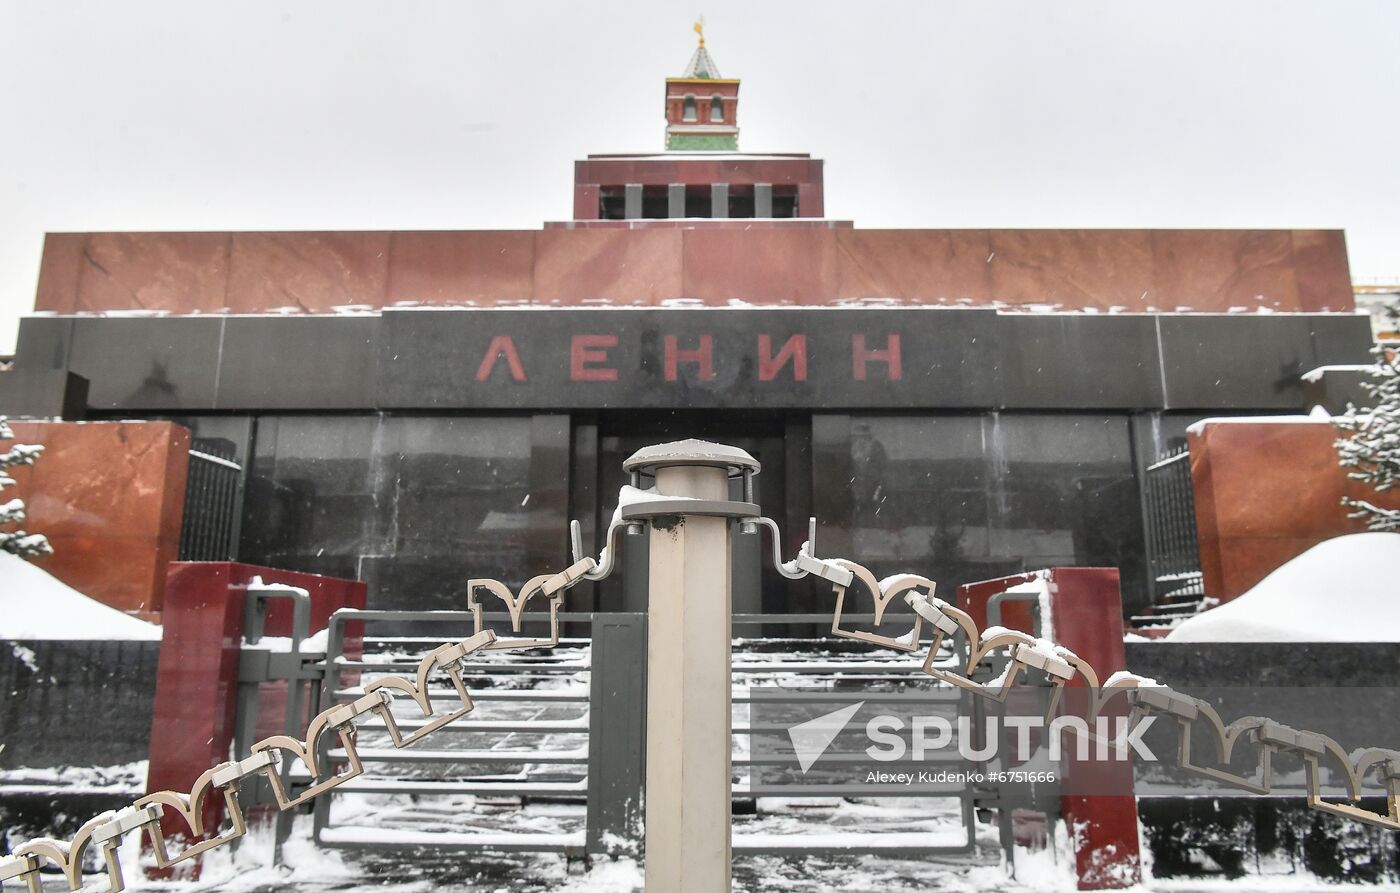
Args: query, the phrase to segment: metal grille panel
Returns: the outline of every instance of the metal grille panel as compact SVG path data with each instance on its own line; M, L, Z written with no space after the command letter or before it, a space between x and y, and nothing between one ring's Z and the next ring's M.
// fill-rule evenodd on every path
M235 559L238 508L243 469L235 460L236 448L231 441L220 438L195 438L189 454L189 467L178 560L187 561L222 561Z
M1203 595L1189 450L1183 446L1160 458L1146 469L1146 498L1147 534L1153 601L1160 602L1169 596Z

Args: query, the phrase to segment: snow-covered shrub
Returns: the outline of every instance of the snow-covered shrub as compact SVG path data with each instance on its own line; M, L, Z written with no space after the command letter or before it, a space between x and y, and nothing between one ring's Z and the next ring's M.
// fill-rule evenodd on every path
M1337 440L1336 445L1342 467L1349 469L1348 477L1368 484L1378 492L1386 492L1400 482L1400 355L1394 349L1379 347L1374 350L1377 361L1370 371L1371 381L1361 384L1372 399L1372 406L1360 409L1350 404L1346 413L1333 419L1337 427L1351 435ZM1375 531L1400 531L1400 510L1385 508L1366 500L1343 497L1343 504L1352 509L1350 517L1365 520L1369 529Z
M45 536L38 534L31 534L19 529L8 530L0 529L0 550L26 558L42 555L52 554L53 549ZM0 491L12 486L16 483L5 471L19 465L33 465L44 449L42 445L13 444L7 451L0 453ZM24 500L14 498L0 504L0 525L9 526L22 522L26 516ZM0 440L10 440L14 438L13 430L8 426L6 417L0 415Z

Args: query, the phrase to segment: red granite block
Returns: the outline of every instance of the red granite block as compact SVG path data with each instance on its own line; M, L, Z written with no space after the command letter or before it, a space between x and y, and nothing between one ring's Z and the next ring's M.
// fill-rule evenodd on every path
M1298 286L1294 273L1292 240L1289 230L1165 230L1151 232L1154 291L1148 302L1151 306L1168 311L1183 307L1198 311L1225 312L1235 307L1251 309L1262 307L1283 311L1300 310Z
M58 313L73 313L77 307L79 274L84 261L84 251L88 236L82 233L47 233L45 237L34 310Z
M802 305L820 305L830 303L836 294L837 250L835 231L824 229L755 228L751 230L697 229L684 232L684 296L702 299L708 305L722 306L732 299L753 303L772 303Z
M874 230L844 229L836 232L837 258L836 298L843 300L887 297L909 302L936 304L957 304L961 298L983 304L991 294L988 233L981 230Z
M1285 537L1277 536L1238 537L1221 538L1219 544L1221 586L1219 599L1227 601L1246 593L1276 569L1329 537L1323 536Z
M55 553L36 560L37 565L70 587L95 600L121 611L149 617L161 611L164 578L169 556L162 555L156 539L143 536L121 536L108 531L98 534L66 534L34 523L27 529L46 534Z
M176 557L182 523L189 443L189 430L170 422L105 422L97 423L37 422L14 425L18 442L42 444L46 449L35 465L16 474L17 486L5 494L25 499L28 516L24 529L47 536L56 551L40 564L46 571L88 596L123 611L159 611L166 564Z
M655 305L666 299L684 296L681 274L682 232L678 230L654 230L564 229L543 231L537 234L534 279L536 301L542 304L574 305L601 302L623 305Z
M805 182L798 185L797 216L805 218L825 218L824 199L824 184L819 180L815 182Z
M161 530L168 483L171 473L172 452L179 450L188 455L188 431L170 422L117 422L109 423L49 423L41 436L46 450L35 466L34 493L29 501L31 522L53 532L74 535L133 535L136 530L154 540Z
M1365 530L1363 522L1348 517L1348 510L1341 502L1343 495L1367 499L1389 508L1400 508L1400 493L1378 494L1362 483L1348 480L1337 459L1334 443L1339 433L1331 425L1314 422L1211 423L1188 435L1200 557L1206 594L1226 601L1241 595L1277 567L1325 539Z
M326 312L337 306L354 305L381 307L385 296L389 258L389 233L378 232L279 232L271 233L237 233L232 236L229 282L226 306L233 312L265 312L287 306L305 312Z
M1193 451L1201 440L1212 461L1215 524L1222 537L1329 537L1344 530L1345 511L1341 505L1345 476L1337 464L1336 429L1327 424L1230 423L1207 425L1202 437L1192 440ZM1279 493L1289 493L1287 503L1280 503Z
M535 301L564 304L601 299L620 304L648 304L675 297L700 297L710 302L743 299L810 304L845 298L892 297L925 303L968 298L974 303L1057 304L1067 309L1254 310L1350 310L1352 304L1343 233L1336 231L1153 230L850 231L831 247L828 235L794 235L796 221L592 221L615 234L564 235L567 224L537 233L122 233L52 234L46 240L36 307L53 312L144 310L174 312L267 312L283 306L319 313L340 305L380 306L412 301L435 304ZM581 161L577 176L662 185L673 182L766 182L799 186L799 215L822 225L821 160L802 158L665 160L625 158ZM575 214L586 222L597 216L598 179L577 182ZM676 227L707 235L681 241L655 231ZM755 259L748 266L721 262L726 255ZM713 229L735 229L745 236L709 235Z
M1130 761L1076 760L1071 749L1063 764L1061 813L1076 830L1073 842L1078 890L1118 889L1136 884L1141 874L1136 802L1132 794L1133 772ZM1116 671L1126 669L1119 574L1116 568L1055 567L1046 570L1053 639L1088 662L1103 680ZM959 586L958 603L985 629L986 605L992 596L1036 577L1033 573ZM1033 628L1025 603L1007 603L1002 625L1031 634L1046 635L1046 630ZM1082 716L1084 697L1075 697L1087 686L1084 679L1075 679L1069 685L1060 710Z
M80 311L135 310L167 311L177 313L216 312L224 308L228 281L229 233L91 233L87 239L78 278L78 294L74 309Z
M618 186L633 183L648 185L666 185L674 183L693 185L709 185L715 183L742 185L765 183L780 185L806 184L820 188L820 163L805 157L736 158L730 157L629 157L593 158L575 164L575 186L587 185Z
M147 781L147 792L163 790L186 791L204 770L226 760L234 732L240 644L243 627L243 598L232 596L229 563L175 563L169 570L165 595L164 636L160 657L152 731L152 748ZM205 800L204 819L207 827L218 827L222 803L214 796ZM176 825L167 825L166 831L183 831Z
M574 194L574 211L573 216L575 220L592 220L597 219L600 213L600 187L595 184L580 184L575 185Z
M1151 244L1144 230L991 230L989 234L989 250L986 262L991 276L991 299L1014 304L1048 304L1070 309L1094 308L1102 310L1119 307L1135 310L1145 309L1145 293L1149 297L1153 288Z
M1310 312L1330 311L1351 312L1355 306L1344 233L1340 230L1296 230L1291 233L1294 266L1299 298L1299 309Z
M152 729L147 791L186 791L204 771L228 759L235 728L241 641L248 584L258 575L266 582L306 588L311 598L310 634L325 628L331 613L340 608L364 608L366 588L365 583L228 562L175 562L169 568L163 618L165 629L160 657ZM265 633L269 635L287 635L291 606L280 599L272 603ZM222 797L210 796L204 802L203 817L206 828L217 828L222 817ZM167 813L163 826L166 833L189 835L179 819Z
M464 232L416 232L394 233L391 244L387 304L410 302L432 305L489 304L504 300L519 301L534 297L535 233L522 231L468 231Z

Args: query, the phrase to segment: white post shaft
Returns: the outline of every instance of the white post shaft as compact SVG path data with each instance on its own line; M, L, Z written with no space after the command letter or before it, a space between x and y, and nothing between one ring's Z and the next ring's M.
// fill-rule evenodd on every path
M682 515L675 526L654 525L650 535L648 637L645 885L653 893L717 893L730 890L731 836L731 518ZM728 501L727 468L689 465L657 468L655 487L662 496Z

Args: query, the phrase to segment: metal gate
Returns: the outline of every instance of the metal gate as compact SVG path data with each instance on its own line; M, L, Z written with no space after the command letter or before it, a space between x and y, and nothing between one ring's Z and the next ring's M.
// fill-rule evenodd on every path
M438 729L432 749L397 749L384 735L384 722L365 723L358 752L367 772L316 802L314 836L319 844L335 848L394 849L429 847L446 850L553 851L576 856L626 850L641 828L644 681L637 668L645 665L645 615L602 615L563 613L559 620L591 629L590 639L566 639L542 652L496 652L479 655L461 668L476 708L471 715ZM473 627L471 612L405 612L365 610L337 612L330 629L319 709L360 698L373 678L418 667L410 656ZM528 832L515 829L515 808L533 801L583 807L564 811L564 821L539 823ZM428 696L432 702L456 702L458 694L439 680L429 680ZM356 824L356 801L376 796L371 825ZM475 801L470 830L463 830L462 798ZM398 723L403 732L421 729L425 722L410 718L411 710ZM413 628L415 635L386 635L375 630ZM343 759L343 752L329 751L331 760Z
M1199 554L1189 450L1184 444L1148 466L1145 475L1145 497L1146 535L1153 607L1151 613L1135 619L1160 624L1197 613L1204 593Z
M236 448L232 441L221 438L198 438L193 441L189 454L189 464L178 558L182 561L221 561L235 559L238 533L238 517L240 512L243 467L235 461Z
M437 729L431 748L397 749L385 736L383 721L362 722L357 752L367 771L316 800L313 839L325 847L382 851L413 849L557 852L568 856L637 854L641 849L645 738L646 616L632 613L560 613L559 620L590 631L586 638L564 638L552 650L486 653L462 668L475 708L471 715ZM752 704L844 704L886 698L909 702L911 686L929 710L981 712L981 699L910 679L907 666L894 655L873 655L860 647L845 654L788 657L799 642L811 650L830 651L837 639L802 639L736 638L733 665L733 798L735 815L754 816L763 802L870 796L869 789L856 783L832 786L760 783L749 776L760 765L797 762L795 754L753 754L747 740L760 730L748 720ZM424 649L472 629L471 612L363 611L338 611L329 630L323 680L313 684L313 712L357 699L372 679L413 669ZM976 810L1007 807L998 786L967 782L880 796L944 801L959 830L956 841L940 834L893 833L878 828L837 845L802 834L746 833L742 826L734 828L735 854L875 853L910 856L966 853L974 849ZM735 635L770 623L829 623L829 615L735 615ZM433 702L456 702L456 692L440 680L427 689ZM532 805L545 807L528 830L520 830L521 812ZM425 725L407 711L397 724L405 733ZM964 659L948 647L938 662L951 668ZM993 679L1002 667L991 659L978 675ZM331 763L345 759L343 750L324 751ZM505 613L485 615L493 622L509 621ZM872 615L854 615L850 621L871 621ZM293 775L293 785L310 781Z

